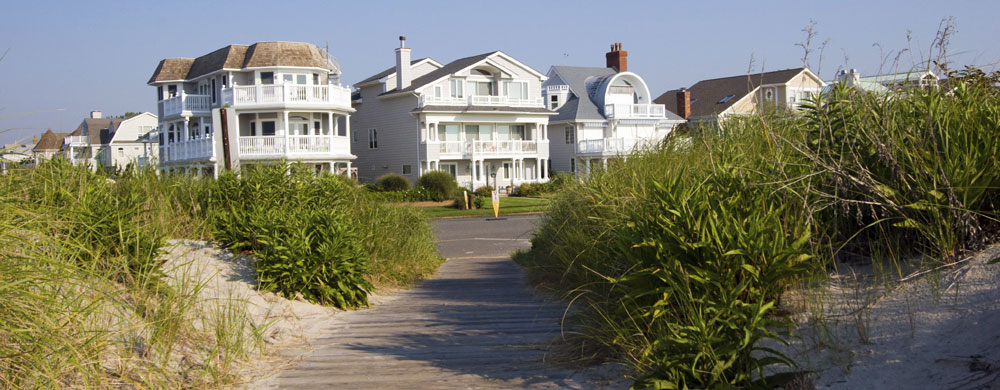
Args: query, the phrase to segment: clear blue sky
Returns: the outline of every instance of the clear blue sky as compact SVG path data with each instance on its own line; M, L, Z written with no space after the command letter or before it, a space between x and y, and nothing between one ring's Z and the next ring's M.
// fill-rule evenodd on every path
M155 110L154 90L145 84L161 58L199 56L229 44L281 40L327 44L343 66L344 81L350 84L393 65L398 35L407 35L414 59L429 56L441 62L499 49L544 73L552 65L604 66L604 55L612 42L622 42L629 53L629 69L645 78L653 95L702 80L746 73L752 55L756 72L801 66L802 49L794 45L805 38L800 30L814 19L818 33L814 46L829 38L820 68L818 51L811 56L812 67L828 80L847 60L864 75L878 72L884 57L894 57L897 50L907 48L906 30L912 31L913 58L907 52L900 58L905 66L926 56L942 17L954 16L957 29L950 46L953 62L995 69L1000 57L999 1L843 1L831 2L787 1L722 2L630 1L437 1L396 3L381 1L247 1L227 3L211 1L176 2L172 1L21 1L6 2L0 15L0 52L9 51L0 64L0 132L0 144L41 133L49 127L58 132L72 131L89 111L96 108L107 114ZM58 111L28 114L42 109Z

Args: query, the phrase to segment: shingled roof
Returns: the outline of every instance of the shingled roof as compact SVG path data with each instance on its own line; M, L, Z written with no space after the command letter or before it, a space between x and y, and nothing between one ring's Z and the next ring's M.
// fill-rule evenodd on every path
M386 77L394 73L396 68L394 66L360 81L356 83L356 85L365 83L381 79L381 78ZM429 57L419 59L411 61L411 66L415 65L420 62L429 59Z
M51 151L56 151L60 150L63 143L64 138L70 134L68 133L56 133L49 129L43 133L39 140L31 150L36 152Z
M73 132L67 135L74 136L81 136L86 135L88 140L88 145L97 145L108 144L111 138L110 129L111 125L117 126L124 119L118 118L85 118L77 128Z
M244 69L258 67L286 66L322 68L331 71L336 70L332 66L323 52L313 44L299 42L259 42L249 46L243 45L230 45L194 59L188 58L170 58L161 60L148 82L150 84L163 81L190 80L223 69Z
M776 71L706 80L700 81L689 88L691 97L690 117L695 117L711 115L716 115L727 109L760 86L771 84L784 84L806 69L804 68L795 68ZM677 112L677 104L676 93L680 90L672 90L664 93L654 100L655 104L664 104L669 111Z
M430 72L413 80L410 86L401 90L391 90L380 95L382 95L411 92L430 83L475 64L499 52L499 50L487 53L458 59L447 64L440 68Z

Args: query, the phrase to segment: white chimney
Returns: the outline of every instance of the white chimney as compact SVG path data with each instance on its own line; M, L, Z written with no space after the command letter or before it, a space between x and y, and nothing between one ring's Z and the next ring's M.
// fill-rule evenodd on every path
M102 112L98 110L92 110L90 114L91 119L101 119L102 117Z
M411 60L410 49L405 47L406 36L400 36L400 48L395 49L396 55L396 90L398 91L409 87L411 83Z

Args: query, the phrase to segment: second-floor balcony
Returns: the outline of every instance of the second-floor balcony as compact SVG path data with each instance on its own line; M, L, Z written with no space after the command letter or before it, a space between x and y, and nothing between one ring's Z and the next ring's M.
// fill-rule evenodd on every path
M290 84L282 85L278 84L272 85L266 84L262 85L234 86L230 88L223 89L222 94L223 103L235 108L276 107L290 106L295 107L305 107L328 108L332 107L351 108L351 92L348 88L337 85L294 85Z
M605 104L605 116L610 119L615 118L619 119L626 118L665 118L665 106L661 104Z
M160 102L164 118L168 117L187 114L189 115L198 114L204 114L211 111L211 96L207 95L196 95L181 93L180 95L168 98Z
M64 145L69 146L76 147L83 146L87 146L89 141L87 136L68 136L64 138Z
M202 160L208 160L214 156L213 138L209 136L166 143L160 146L160 159L165 162Z
M577 154L603 155L620 155L629 153L636 147L636 140L624 138L602 138L598 139L581 140L577 144Z
M458 98L454 97L438 97L425 95L420 97L418 103L418 107L433 106L483 106L506 107L544 108L544 100L541 98L515 98L506 96L476 95Z
M350 155L350 146L347 137L323 135L314 136L306 135L293 135L288 137L282 136L239 136L238 150L241 157L273 158L327 155Z
M538 151L538 146L539 142L534 140L474 140L470 141L428 141L429 148L436 147L441 155L445 156L450 155L465 158L471 158L481 156L485 157L490 156L509 156L529 154L536 154Z

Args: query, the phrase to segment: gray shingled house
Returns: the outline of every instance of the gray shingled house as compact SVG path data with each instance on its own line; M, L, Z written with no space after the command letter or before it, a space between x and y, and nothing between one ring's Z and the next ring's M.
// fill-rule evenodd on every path
M622 158L634 150L660 141L684 120L665 108L663 104L653 104L648 87L640 76L627 70L627 53L620 43L612 46L612 50L606 54L607 67L552 66L547 75L548 79L543 85L544 98L549 108L557 111L557 115L550 118L549 127L554 138L550 144L551 166L552 171L574 172L579 175L585 175L597 167L605 168L609 159Z

